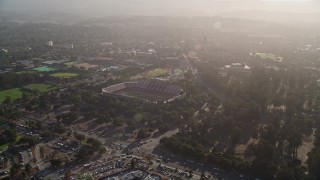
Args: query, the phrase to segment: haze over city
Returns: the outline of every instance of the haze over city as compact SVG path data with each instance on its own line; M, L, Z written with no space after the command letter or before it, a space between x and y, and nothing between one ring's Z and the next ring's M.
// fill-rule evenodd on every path
M0 0L0 179L9 180L31 179L78 180L211 180L320 180L320 0Z
M285 12L314 13L320 13L320 2L316 0L160 0L93 0L89 1L83 0L48 0L44 1L40 0L0 0L0 11L6 11L23 13L25 12L29 13L58 12L62 12L77 13L83 15L89 15L93 16L98 15L104 16L105 15L158 15L165 16L169 15L198 16L205 16L234 11L249 10L263 10Z

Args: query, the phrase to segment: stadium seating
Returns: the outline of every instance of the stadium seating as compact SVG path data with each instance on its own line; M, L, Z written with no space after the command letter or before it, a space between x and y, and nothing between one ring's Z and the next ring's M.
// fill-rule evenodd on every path
M116 94L124 96L127 92L133 92L141 94L151 95L160 97L169 98L174 98L175 96L179 96L183 90L181 87L174 85L166 84L168 83L158 80L146 80L142 81L137 81L125 82L110 86L102 89L102 92L112 94Z

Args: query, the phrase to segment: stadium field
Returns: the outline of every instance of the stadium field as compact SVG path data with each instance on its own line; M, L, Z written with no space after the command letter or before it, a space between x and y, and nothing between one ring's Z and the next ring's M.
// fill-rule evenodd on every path
M143 78L157 78L167 76L170 72L170 70L168 69L160 68L156 68L158 69L153 69L136 75L131 77L130 79L135 80Z

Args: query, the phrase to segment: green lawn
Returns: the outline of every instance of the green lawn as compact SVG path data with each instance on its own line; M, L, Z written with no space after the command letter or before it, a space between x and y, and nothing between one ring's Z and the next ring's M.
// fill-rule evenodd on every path
M276 61L280 61L279 62L283 60L283 58L278 56L274 54L268 53L255 53L255 56L260 58L263 59L267 59Z
M149 102L159 101L163 101L167 99L168 99L168 98L160 96L158 96L146 93L135 92L129 91L131 92L125 92L125 95L136 98L151 101Z
M24 86L24 88L29 89L30 89L40 92L48 92L56 89L56 87L51 86L53 85L41 84L30 84L26 86Z
M77 64L79 62L73 61L71 62L64 63L64 65L69 66L71 66Z
M37 72L33 71L19 71L17 72L15 73L20 75L21 74L32 74Z
M79 75L75 73L53 73L55 74L52 74L49 76L61 78L67 78L76 77Z
M43 66L41 67L33 68L32 70L43 72L47 72L52 71L57 69L55 69L47 66Z
M151 77L151 78L164 76L168 74L170 71L166 69L158 68L153 70L152 70L147 73L147 77Z
M141 113L136 113L134 117L134 121L138 123L142 121L144 117L145 116Z
M13 101L17 99L22 97L22 90L19 88L13 88L15 89L11 89L0 91L0 104L2 104L2 102L7 98L5 97L10 97L11 99L11 101Z

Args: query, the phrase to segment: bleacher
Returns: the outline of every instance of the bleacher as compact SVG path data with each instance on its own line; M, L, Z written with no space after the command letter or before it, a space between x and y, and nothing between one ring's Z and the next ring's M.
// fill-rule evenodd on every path
M168 98L171 98L180 95L182 91L183 91L181 87L175 85L171 85L161 81L157 80L146 80L142 81L137 81L125 82L107 87L102 89L102 92L107 93L123 95L127 92L135 92L143 94L147 94L156 96L160 96Z

